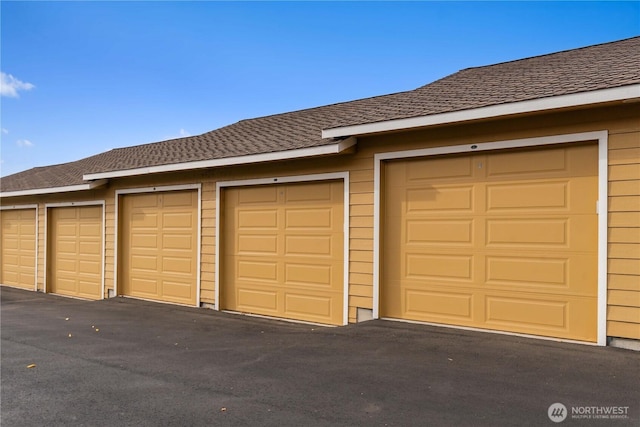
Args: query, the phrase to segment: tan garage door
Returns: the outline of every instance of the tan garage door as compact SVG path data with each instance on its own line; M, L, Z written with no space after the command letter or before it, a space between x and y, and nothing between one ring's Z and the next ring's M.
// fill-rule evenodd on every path
M120 274L118 284L121 294L134 297L182 304L195 305L197 301L197 271L198 239L197 190L124 195L121 200L121 213L119 239L120 244L119 269Z
M343 324L344 255L343 250L344 187L342 182L316 182L310 183L232 188L224 190L223 252L220 308L231 310L320 323L339 325Z
M444 156L389 162L385 168L383 268L380 301L381 316L589 341L595 341L597 328L597 147L592 144L541 149L497 152L473 155Z
M47 279L49 292L69 296L90 299L100 299L102 295L102 210L102 206L82 206L78 207L60 207L50 208L48 212L49 217L48 256Z
M35 291L36 231L36 209L17 209L15 210L0 210L0 218L2 234L0 241L0 284L12 286Z

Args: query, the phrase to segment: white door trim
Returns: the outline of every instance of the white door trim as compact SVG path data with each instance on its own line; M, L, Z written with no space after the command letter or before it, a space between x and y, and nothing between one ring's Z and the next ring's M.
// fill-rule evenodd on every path
M47 264L49 252L48 247L48 216L49 208L64 207L102 206L101 254L101 292L100 299L104 299L105 289L105 278L106 262L105 264L106 250L105 246L106 238L106 204L105 200L96 200L94 201L66 202L54 203L49 203L45 204L45 211L44 225L45 229L44 236L44 269L43 292L47 294L47 281L48 277L47 270Z
M604 346L606 342L607 280L607 250L608 186L608 130L567 134L470 144L381 153L374 154L374 261L373 284L373 318L379 318L380 267L381 257L380 239L382 182L381 174L382 162L386 160L404 159L437 155L476 152L514 148L539 146L590 141L597 141L598 146L598 279L597 324L597 345Z
M38 204L26 204L24 205L10 205L0 206L0 210L20 210L35 209L35 257L34 280L34 291L37 292L38 274L38 265L39 243L39 208ZM9 285L3 285L4 286L11 286Z
M119 201L121 195L126 195L148 193L178 191L193 190L197 191L197 251L196 290L196 307L200 307L201 277L201 258L202 224L202 183L195 184L173 185L133 188L116 190L115 194L114 231L114 267L113 290L114 296L118 296L118 262L119 256L118 252L119 220ZM165 303L177 305L184 305L170 302ZM155 302L166 302L160 301L152 300Z
M220 310L219 300L220 292L220 231L221 193L223 188L262 185L337 180L343 180L344 201L343 230L344 239L343 244L344 255L343 278L343 321L342 326L348 324L349 279L349 204L350 200L349 179L349 171L343 172L289 176L216 182L216 216L215 257L214 283L215 289L215 310Z

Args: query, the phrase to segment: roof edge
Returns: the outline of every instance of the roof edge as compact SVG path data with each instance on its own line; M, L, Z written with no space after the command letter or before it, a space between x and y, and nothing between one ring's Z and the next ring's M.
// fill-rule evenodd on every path
M517 114L543 111L562 108L585 106L599 103L640 99L640 83L614 88L556 96L510 103L493 105L471 109L455 111L415 117L398 119L325 129L322 130L322 138L334 138L364 135L376 133L409 129L498 117Z
M16 197L23 196L37 195L59 193L81 191L94 189L103 186L107 184L107 180L102 179L80 184L60 187L40 188L23 190L0 192L0 198Z
M310 157L332 154L338 154L355 145L357 141L355 137L348 137L334 144L283 151L274 152L207 160L196 161L170 164L123 170L84 174L82 179L91 180L126 177L153 174L158 173L190 170L217 167L230 166L299 158Z

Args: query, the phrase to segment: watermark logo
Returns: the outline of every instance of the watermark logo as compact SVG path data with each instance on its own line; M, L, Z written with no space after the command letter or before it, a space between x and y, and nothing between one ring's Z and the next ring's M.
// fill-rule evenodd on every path
M550 420L556 423L559 423L563 421L568 417L572 419L605 419L609 420L622 419L629 419L629 406L572 406L569 411L566 406L558 402L550 405L547 412Z
M567 418L568 412L566 406L561 403L553 403L548 409L548 416L550 420L556 423L559 423L563 421Z

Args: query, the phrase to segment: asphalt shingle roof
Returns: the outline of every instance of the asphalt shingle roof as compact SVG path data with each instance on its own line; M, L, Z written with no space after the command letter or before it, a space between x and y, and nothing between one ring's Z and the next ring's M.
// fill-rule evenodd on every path
M492 65L465 69L415 90L241 121L200 135L136 146L116 149L74 162L32 169L2 178L0 182L0 191L5 192L83 184L83 174L119 171L147 167L276 152L327 145L336 141L322 138L321 133L324 129L430 115L617 87L640 83L640 36L629 39Z

